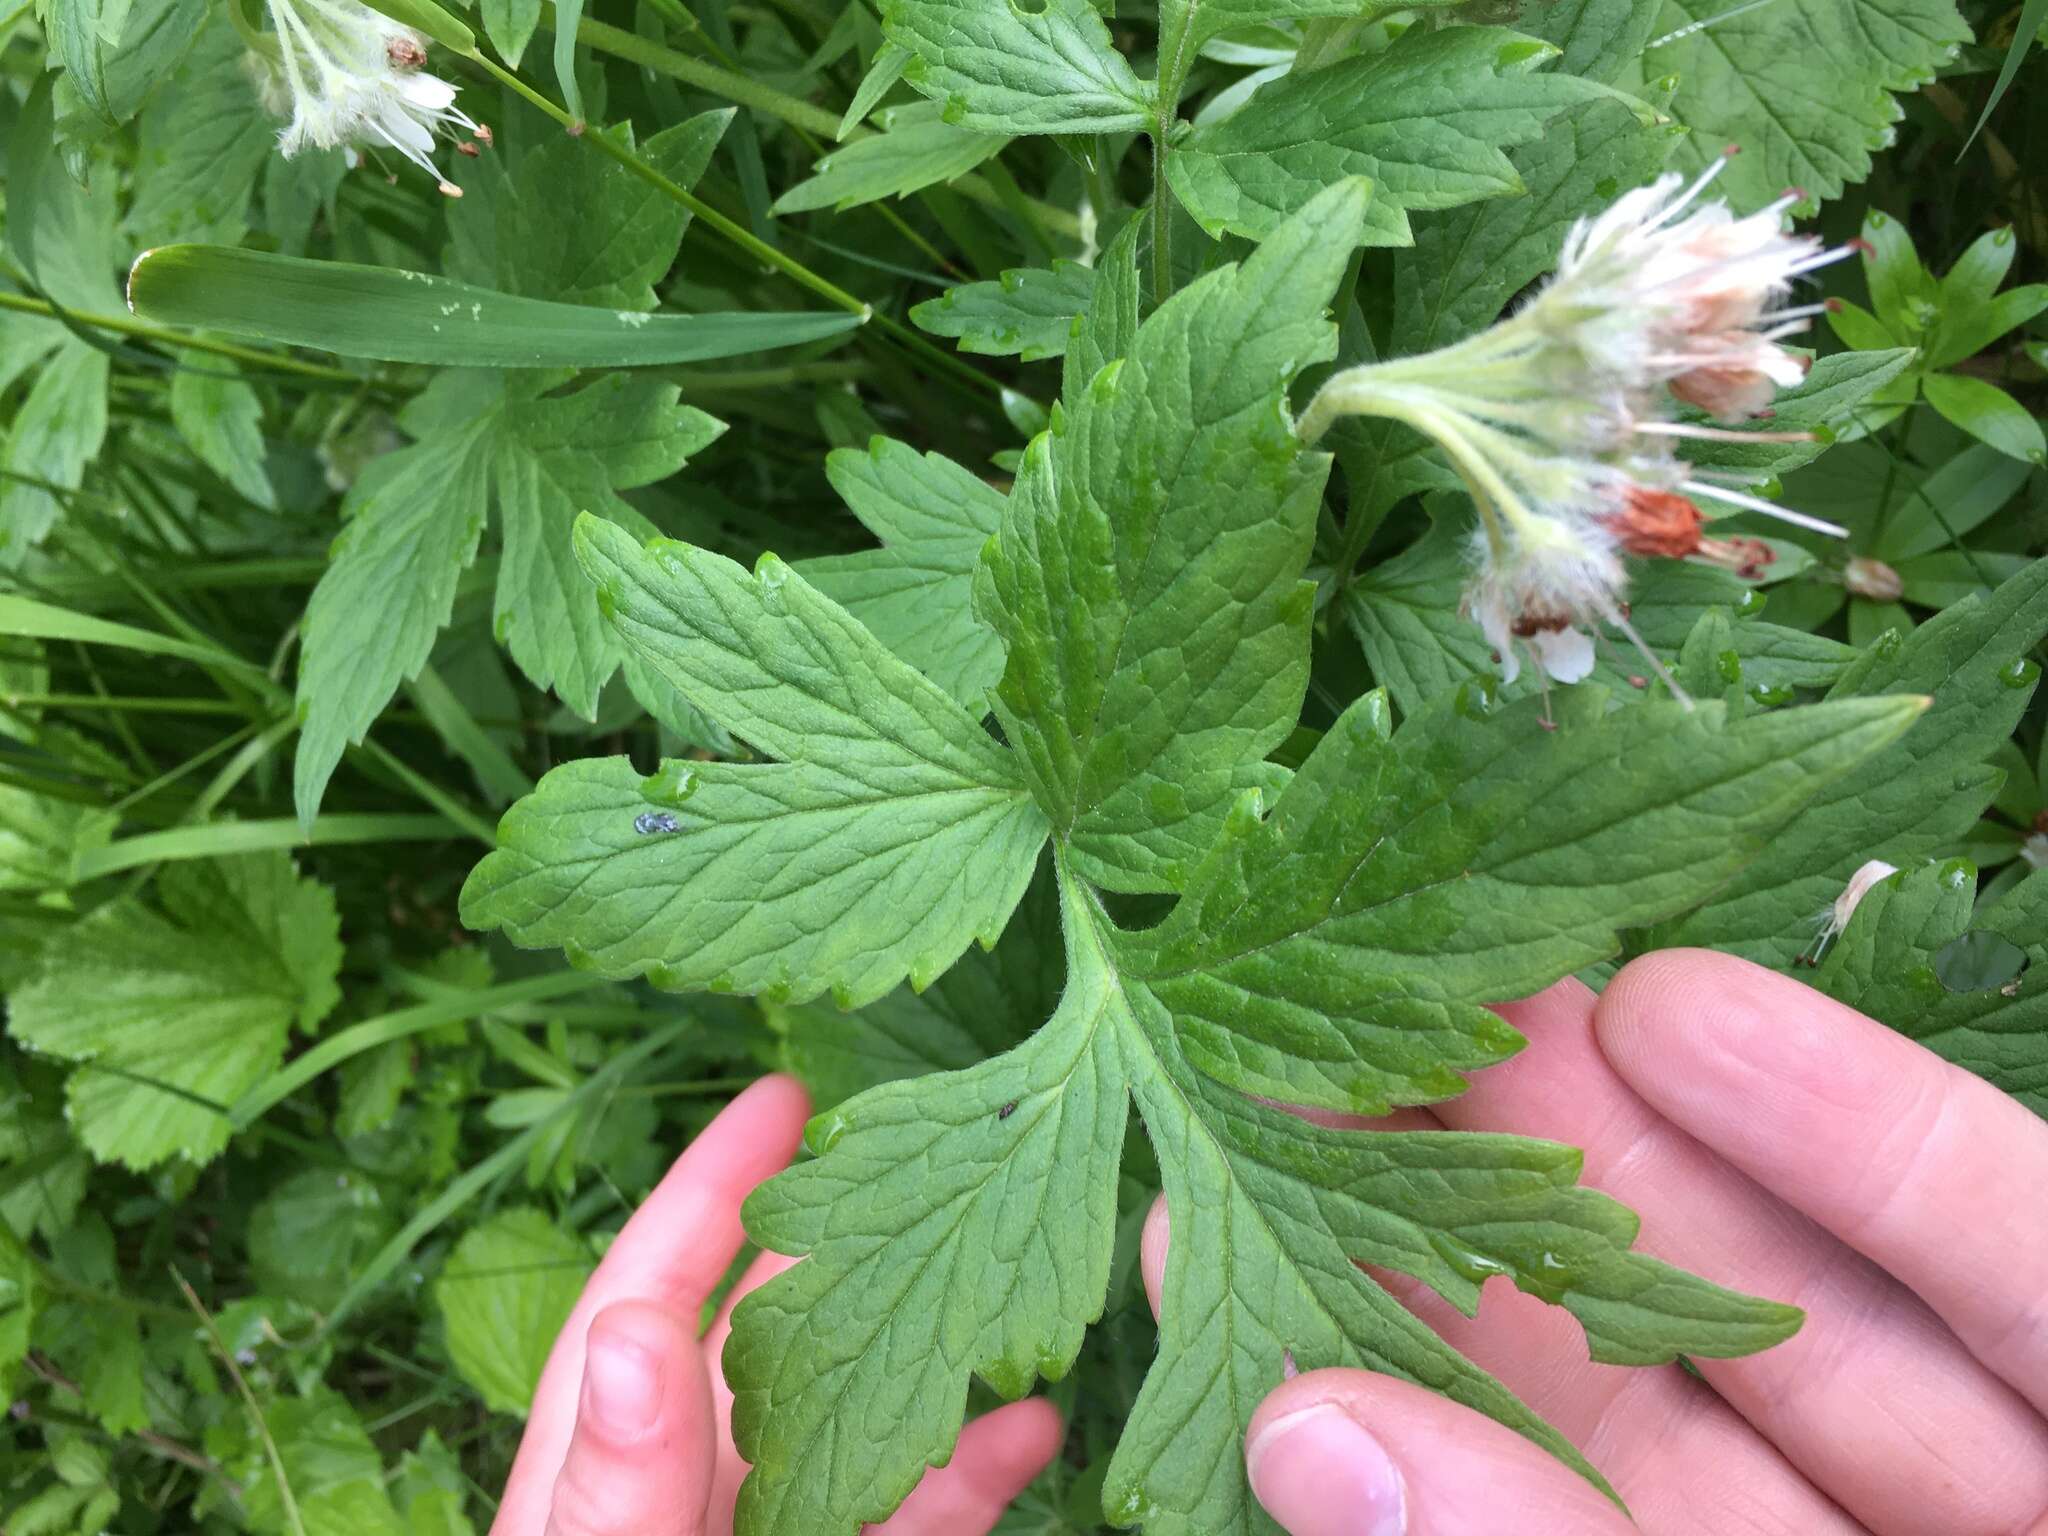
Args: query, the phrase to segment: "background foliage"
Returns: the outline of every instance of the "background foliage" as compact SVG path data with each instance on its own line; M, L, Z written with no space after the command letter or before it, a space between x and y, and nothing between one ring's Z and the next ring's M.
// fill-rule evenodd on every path
M1850 527L1848 546L1780 537L1761 581L1693 565L1640 573L1633 617L1695 692L1763 711L1819 693L1931 692L1931 715L1841 779L1708 901L1627 943L1702 942L1792 969L2048 1110L2048 1021L2028 967L2048 944L2048 745L2035 699L2048 541L2048 76L2039 0L1555 0L1431 7L1363 23L1360 4L1170 11L1059 0L1034 8L793 0L483 0L467 19L576 136L495 75L435 51L496 145L448 164L462 199L322 153L282 160L226 15L205 0L23 0L4 27L5 257L0 273L0 1236L0 1529L456 1532L486 1526L545 1347L609 1234L724 1097L767 1068L797 1071L825 1108L874 1083L984 1061L1052 1016L1066 971L1056 902L1042 876L992 952L908 931L886 963L813 957L840 993L729 969L689 932L647 963L765 997L675 996L465 930L456 897L507 808L554 765L591 759L550 793L632 808L663 757L669 802L756 792L776 723L734 736L619 641L571 547L579 512L615 523L622 571L657 531L703 549L690 576L716 595L768 550L956 700L978 700L1005 671L999 636L957 623L1010 482L1068 373L1093 371L1071 319L1138 305L1104 276L1119 234L1176 287L1248 252L1338 176L1371 175L1376 191L1334 310L1345 359L1438 346L1486 323L1547 265L1570 218L1656 171L1744 146L1724 185L1743 207L1800 184L1823 232L1871 251L1821 277L1837 308L1781 424L1826 426L1831 447L1728 446L1723 465L1781 479L1785 501ZM1418 438L1347 424L1310 556L1313 646L1303 731L1257 742L1200 836L1145 853L1161 869L1208 847L1230 790L1290 766L1372 686L1407 718L1493 669L1478 631L1459 619L1455 484ZM1097 1531L1110 1456L1158 1346L1135 1274L1136 1230L1162 1175L1143 1136L1125 1136L1107 1228L1108 1311L1053 1394L1071 1423L1067 1451L1011 1516L1016 1531ZM1130 220L1153 193L1149 83L1166 74L1193 123L1169 156L1170 239ZM467 290L365 276L310 305L278 300L272 256L438 274ZM1058 30L1068 64L991 96L962 37L986 24L1015 59ZM1905 865L1814 969L1815 919L1867 857ZM993 790L948 868L1036 845L1044 830ZM967 941L1010 891L925 892ZM744 846L719 879L743 895L805 848ZM1492 1060L1505 1045L1469 1021L1432 1070ZM667 322L671 311L735 316L716 343ZM144 249L197 242L144 264L130 314L119 276ZM1550 57L1444 20L1548 38ZM1119 884L1113 837L1095 851L1097 878ZM506 822L507 859L545 802ZM911 772L876 749L872 784ZM1607 85L1664 108L1645 123Z

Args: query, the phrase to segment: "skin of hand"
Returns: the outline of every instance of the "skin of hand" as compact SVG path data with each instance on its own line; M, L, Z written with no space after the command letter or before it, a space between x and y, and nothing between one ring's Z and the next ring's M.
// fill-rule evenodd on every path
M707 1335L698 1338L700 1310L743 1246L740 1205L754 1185L786 1166L797 1150L810 1106L793 1079L771 1075L746 1089L696 1138L615 1239L558 1336L547 1362L490 1536L729 1536L736 1492L747 1469L731 1441L732 1396L717 1368L733 1302L794 1262L765 1252L750 1266ZM1007 1405L967 1425L949 1465L929 1472L893 1517L869 1530L880 1536L982 1536L1057 1451L1063 1431L1057 1411L1040 1398Z
M1749 1358L1646 1369L1594 1365L1569 1314L1493 1282L1473 1320L1405 1277L1373 1273L1405 1304L1562 1431L1610 1479L1630 1513L1513 1431L1415 1385L1360 1370L1321 1368L1285 1381L1256 1411L1245 1438L1249 1482L1262 1505L1291 1536L2044 1536L2048 1536L2048 1126L2000 1090L1808 987L1732 957L1673 950L1631 962L1598 998L1573 979L1498 1011L1531 1040L1520 1056L1478 1074L1463 1097L1367 1125L1524 1133L1583 1146L1586 1179L1642 1214L1641 1248L1732 1287L1804 1307L1807 1321L1788 1342ZM1157 1312L1169 1234L1163 1202L1147 1222L1141 1271Z

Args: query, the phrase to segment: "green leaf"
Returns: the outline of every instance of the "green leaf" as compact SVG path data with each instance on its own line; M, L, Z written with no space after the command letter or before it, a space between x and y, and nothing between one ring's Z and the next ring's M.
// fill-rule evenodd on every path
M1736 1296L1630 1251L1636 1220L1606 1197L1576 1189L1578 1153L1497 1135L1327 1131L1241 1096L1196 1068L1298 1090L1306 1073L1260 1079L1256 1035L1294 1008L1288 1055L1316 1056L1309 1032L1350 1039L1353 1063L1376 1063L1375 1087L1320 1098L1382 1103L1381 1079L1455 1091L1455 1074L1413 1069L1433 1011L1452 1061L1475 1058L1453 1041L1484 999L1533 988L1618 945L1615 924L1694 900L1796 810L1816 782L1898 735L1918 709L1912 700L1863 701L1728 722L1719 706L1655 705L1608 715L1596 691L1580 690L1553 732L1533 699L1488 719L1442 709L1388 741L1384 701L1365 699L1329 732L1265 822L1248 800L1163 927L1124 934L1062 865L1067 988L1049 1024L1013 1052L964 1070L873 1088L812 1123L814 1158L758 1189L744 1213L759 1241L807 1260L741 1302L725 1357L738 1446L755 1470L740 1494L739 1530L845 1531L885 1516L958 1435L970 1372L1010 1397L1064 1373L1104 1305L1126 1089L1134 1095L1159 1157L1175 1226L1160 1345L1103 1491L1109 1518L1169 1533L1263 1530L1240 1469L1244 1425L1287 1366L1363 1365L1423 1381L1507 1422L1584 1470L1567 1443L1369 1279L1354 1260L1403 1270L1470 1312L1486 1276L1501 1274L1575 1312L1598 1359L1636 1364L1764 1348L1797 1326L1791 1309ZM1217 1019L1242 1032L1239 1053L1208 1051ZM1491 1014L1487 1060L1513 1043ZM1417 931L1468 942L1413 950ZM1547 814L1527 815L1525 774Z
M658 301L654 285L670 272L691 216L672 197L612 161L593 157L588 147L567 136L550 139L523 157L497 210L498 278L507 292L566 303L636 311L654 310ZM735 112L729 108L693 116L653 136L637 149L638 157L687 192L701 177ZM629 151L635 148L630 124L604 131Z
M937 102L919 102L884 112L880 121L881 132L832 149L815 163L816 174L786 191L772 206L771 212L780 215L825 208L838 211L887 198L903 196L935 184L950 183L1001 150L1011 140L1003 134L966 130L945 119Z
M864 1008L847 1012L818 1003L770 1011L770 1020L781 1035L780 1064L803 1081L820 1113L875 1085L939 1071L966 1069L1027 1039L1056 1009L1065 975L1058 896L1048 863L1040 871L994 949L972 948L922 994L904 986Z
M1651 38L1658 34L1661 6L1634 0L1556 0L1521 20L1527 30L1558 46L1562 51L1556 67L1561 71L1603 81L1612 80L1624 65L1640 57Z
M506 294L425 273L202 245L171 245L144 253L129 273L129 306L139 318L365 358L469 368L513 368L642 366L744 355L824 339L860 325L862 317L835 313L770 313L648 314L632 309L609 311Z
M1273 24L1325 18L1364 22L1398 11L1449 8L1459 0L1421 0L1418 5L1395 0L1170 0L1160 6L1160 56L1162 74L1175 81L1184 75L1205 44L1222 33Z
M776 558L765 555L754 575L710 552L660 540L645 550L625 532L588 516L577 523L578 550L625 645L717 721L779 762L673 764L646 780L625 759L585 760L553 770L500 824L500 847L473 871L463 893L463 922L475 929L502 927L521 946L563 945L574 963L620 977L645 974L663 988L757 992L800 1003L829 989L844 1007L870 1002L908 978L921 987L946 969L973 938L992 944L1027 883L1046 829L1006 754L962 708Z
M1323 317L1363 214L1367 188L1349 181L1324 194L1242 265L1218 270L1172 297L1138 331L1128 355L1067 395L1062 412L1029 449L976 596L1010 649L997 709L1039 803L1089 879L1121 889L1171 889L1212 838L1239 789L1276 780L1263 758L1293 731L1305 682L1312 589L1301 581L1329 459L1300 452L1284 403L1292 374L1334 352L1334 329Z
M493 606L497 633L535 685L554 688L569 707L588 718L621 656L568 545L578 513L591 509L643 533L652 529L616 492L669 476L724 429L720 423L678 402L678 387L613 373L565 394L550 394L547 374L443 373L399 418L420 441L374 461L343 501L345 526L307 608L298 690L302 727L295 767L295 795L301 820L309 823L347 744L359 742L401 683L421 668L452 609L458 578L475 557L489 505L498 508L504 547Z
M756 1190L744 1208L748 1231L768 1248L809 1258L740 1301L724 1357L737 1447L754 1468L740 1490L735 1522L738 1532L804 1531L829 1536L890 1515L927 1467L947 1458L964 1418L969 1371L1015 1398L1039 1376L1063 1377L1103 1304L1115 1231L1117 1168L1128 1115L1114 970L1098 934L1077 916L1071 895L1065 903L1070 979L1053 1018L1016 1050L964 1070L879 1086L814 1121L806 1139L817 1156ZM845 1445L844 1455L818 1455L824 1444Z
M1975 882L1967 865L1958 862L1914 869L1881 882L1863 896L1850 923L1811 978L1816 986L2012 1094L2037 1113L2048 1117L2048 919L2048 875L2032 874L1974 916ZM2016 947L2027 968L2011 980L1956 990L1944 982L1941 963L1971 934L1994 937Z
M1814 432L1813 442L1743 442L1725 439L1685 441L1684 457L1697 467L1742 475L1757 482L1788 473L1822 455L1832 437L1850 435L1865 418L1865 407L1914 363L1916 355L1911 349L1890 347L1886 350L1838 353L1815 361L1804 380L1774 396L1771 415L1760 427L1771 432ZM1707 423L1705 415L1685 410L1680 418L1698 424Z
M541 0L481 0L480 11L486 35L508 67L516 69L538 25L542 10Z
M29 1350L35 1321L37 1294L35 1265L29 1253L12 1231L0 1226L0 1391L10 1391Z
M1933 367L1949 367L1981 352L2048 308L2048 284L2031 284L2010 289L1979 304L1956 309L1945 308L1929 341L1928 364Z
M276 496L267 473L262 404L254 389L244 381L237 365L229 358L211 357L202 363L178 369L171 377L169 404L174 427L199 459L244 497L267 510L276 510Z
M1522 1044L1482 1003L1526 995L1619 949L1613 913L1676 913L1694 904L1749 860L1824 775L1896 737L1920 712L1914 700L1863 701L1835 709L1782 710L1730 725L1717 707L1651 703L1603 718L1599 690L1581 689L1563 705L1550 741L1527 707L1495 720L1441 706L1420 716L1388 748L1386 711L1369 696L1330 731L1263 823L1242 807L1166 922L1125 942L1126 966L1172 1014L1180 1050L1192 1064L1231 1088L1281 1102L1372 1114L1461 1092L1460 1071L1501 1059Z
M407 1536L387 1493L382 1460L346 1398L326 1387L316 1387L308 1397L273 1397L264 1409L266 1427L291 1495L287 1505L265 1444L248 1424L246 1414L231 1414L208 1430L205 1447L243 1490L242 1515L261 1536Z
M576 30L583 22L583 0L558 0L555 9L555 83L562 88L562 103L577 122L583 122L583 89L576 79Z
M77 1225L56 1235L51 1242L51 1268L60 1284L39 1306L33 1342L78 1383L85 1408L108 1434L119 1437L147 1427L151 1418L145 1398L144 1347L136 1312L85 1299L119 1292L120 1282L113 1232L100 1212L89 1210ZM84 1294L66 1297L60 1287Z
M456 1245L434 1287L435 1305L442 1314L450 1360L493 1412L525 1416L553 1342L567 1320L594 1265L585 1244L536 1208L504 1211L467 1233Z
M962 352L996 356L1016 355L1025 362L1063 356L1076 318L1088 311L1096 279L1091 268L1056 258L1050 269L1026 268L1005 270L998 281L961 284L939 297L912 307L910 318L929 334L957 338Z
M0 487L0 565L17 565L42 541L64 513L63 494L79 490L87 467L97 458L108 427L107 392L111 366L105 353L69 335L42 368L14 416L0 463L7 475Z
M1983 380L1962 374L1930 373L1921 381L1925 398L1948 422L2007 456L2037 465L2048 459L2048 440L2039 421L2010 394Z
M1790 185L1827 200L1870 173L1872 151L1887 143L1903 112L1891 94L1928 83L1970 36L1952 0L1787 0L1737 11L1722 0L1666 0L1659 23L1663 36L1641 59L1645 78L1676 75L1681 82L1675 114L1692 131L1680 159L1702 167L1731 141L1743 147L1717 186L1737 209L1748 210L1768 202Z
M856 126L862 122L902 76L911 58L909 51L897 43L885 41L875 52L872 62L843 115L836 134L837 140L844 141Z
M320 1312L329 1309L347 1290L352 1279L389 1234L393 1222L373 1181L324 1168L308 1168L283 1181L250 1212L247 1237L250 1264L257 1284L268 1294L295 1299Z
M137 246L184 241L236 243L247 233L247 214L258 171L276 148L276 122L262 109L248 65L249 51L224 16L216 15L141 117L136 172L138 193L123 227Z
M826 474L847 505L883 545L882 549L801 561L794 569L861 623L896 654L974 712L985 711L987 691L1002 676L1004 652L998 636L972 613L972 578L982 550L1000 522L1005 500L987 483L935 451L921 455L894 439L875 437L866 452L841 448L827 456Z
M53 58L64 65L81 100L109 124L119 124L133 109L133 102L123 100L109 75L129 18L133 0L49 0L37 7Z
M114 243L115 176L101 176L93 187L82 186L67 169L55 141L49 75L36 80L14 124L8 153L6 237L24 271L43 293L63 307L106 314L119 312L119 291L112 278L123 260Z
M51 1242L75 1222L85 1194L92 1164L70 1135L55 1095L39 1095L27 1089L12 1069L0 1069L0 1160L0 1337L5 1334L7 1245L9 1232L25 1241L39 1235ZM0 1344L0 1380L5 1376L5 1346Z
M157 879L161 912L129 897L101 908L59 935L43 952L38 972L12 995L8 1032L21 1046L80 1064L69 1077L68 1113L75 1130L95 1158L145 1170L175 1156L203 1164L227 1145L229 1122L218 1106L230 1102L278 1067L290 1028L311 1032L340 998L335 980L341 958L335 902L323 886L297 876L287 856L272 854L170 865Z
M923 94L943 104L948 122L983 133L1115 133L1146 127L1152 103L1151 89L1133 74L1089 0L1049 0L1029 11L1006 0L998 5L977 0L883 0L885 35L912 55L903 78Z
M1959 602L1902 638L1883 640L1835 686L1830 698L1843 699L1903 693L1933 695L1934 705L1908 735L1828 786L1758 859L1693 914L1651 930L1644 946L1707 945L1787 970L1815 939L1818 916L1828 911L1855 869L1874 857L1901 867L1952 848L1969 833L1997 790L2000 773L1982 762L2016 727L2032 694L2033 670L2019 665L2048 630L2048 561L2037 561L1991 594Z
M1605 88L1553 71L1537 72L1557 51L1546 43L1494 28L1456 27L1432 30L1417 26L1380 54L1359 56L1307 73L1290 73L1262 87L1241 111L1220 122L1198 127L1176 143L1167 164L1173 190L1204 230L1263 239L1318 192L1345 177L1369 177L1374 188L1361 239L1371 245L1408 245L1413 241L1407 211L1448 208L1523 190L1506 150L1536 138L1550 119L1569 106L1601 96Z
M60 892L76 882L80 854L107 845L120 819L111 811L37 794L11 785L0 785L0 892Z
M1965 141L1962 154L1966 154L2011 85L2031 45L2048 22L2048 0L2026 0L2014 25L2014 34L1996 80L1969 138Z

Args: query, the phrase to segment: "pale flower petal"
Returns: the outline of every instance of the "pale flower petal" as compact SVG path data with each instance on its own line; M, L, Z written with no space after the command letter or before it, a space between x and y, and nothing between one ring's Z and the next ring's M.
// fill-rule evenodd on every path
M1561 684L1574 684L1584 680L1594 668L1596 654L1592 635L1575 628L1567 627L1559 630L1540 630L1529 637L1529 643L1541 668L1550 679Z

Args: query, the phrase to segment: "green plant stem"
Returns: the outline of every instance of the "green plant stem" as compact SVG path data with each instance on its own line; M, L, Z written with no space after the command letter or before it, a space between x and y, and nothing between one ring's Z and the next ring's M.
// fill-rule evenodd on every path
M320 1041L229 1107L228 1114L239 1132L279 1102L333 1068L361 1053L447 1023L461 1022L517 1004L540 1002L610 985L604 977L587 972L567 971L550 973L479 991L466 991L453 998L420 1004L365 1020Z
M1171 296L1173 285L1170 246L1171 206L1172 193L1167 176L1168 149L1164 121L1155 128L1152 147L1153 169L1153 216L1152 223L1154 304L1161 304Z
M326 381L360 385L365 381L357 374L283 355L172 331L133 318L58 308L45 301L14 293L0 292L0 309L52 318L68 318L80 324L171 346L210 353L256 366Z
M315 1338L327 1339L413 1250L415 1246L476 1195L519 1166L535 1143L565 1116L580 1112L587 1101L599 1091L610 1091L651 1056L671 1045L679 1034L695 1025L695 1020L681 1019L623 1050L560 1100L553 1110L453 1181L418 1213L354 1276L350 1286L324 1320Z
M80 853L76 874L81 881L158 860L215 857L275 849L396 841L446 841L466 831L444 816L404 814L337 814L318 817L309 833L293 818L226 822L175 828L135 836Z
M220 1334L215 1322L181 1272L172 1267L173 1277L231 1378L253 1422L278 1486L280 1501L291 1536L306 1536L305 1527L277 1446L261 1408Z
M234 703L218 700L183 698L163 698L46 693L12 696L3 701L12 706L66 708L126 712L242 717L247 713Z
M1000 399L1002 386L988 375L930 344L919 334L772 246L671 180L639 156L602 132L590 133L568 112L514 74L478 51L471 55L473 61L522 98L643 181L656 188L744 252L842 310L873 322L891 339L924 362L989 395Z
M759 112L827 141L838 141L839 116L738 73L655 42L631 32L585 17L578 23L577 40L587 46L683 82L712 95ZM1079 240L1081 232L1077 215L1037 200L1027 199L1031 216L1062 237ZM979 175L969 174L950 184L955 191L987 206L1006 207L1002 193ZM848 142L870 135L870 130L858 126L845 137ZM549 26L553 25L553 6L545 12Z

